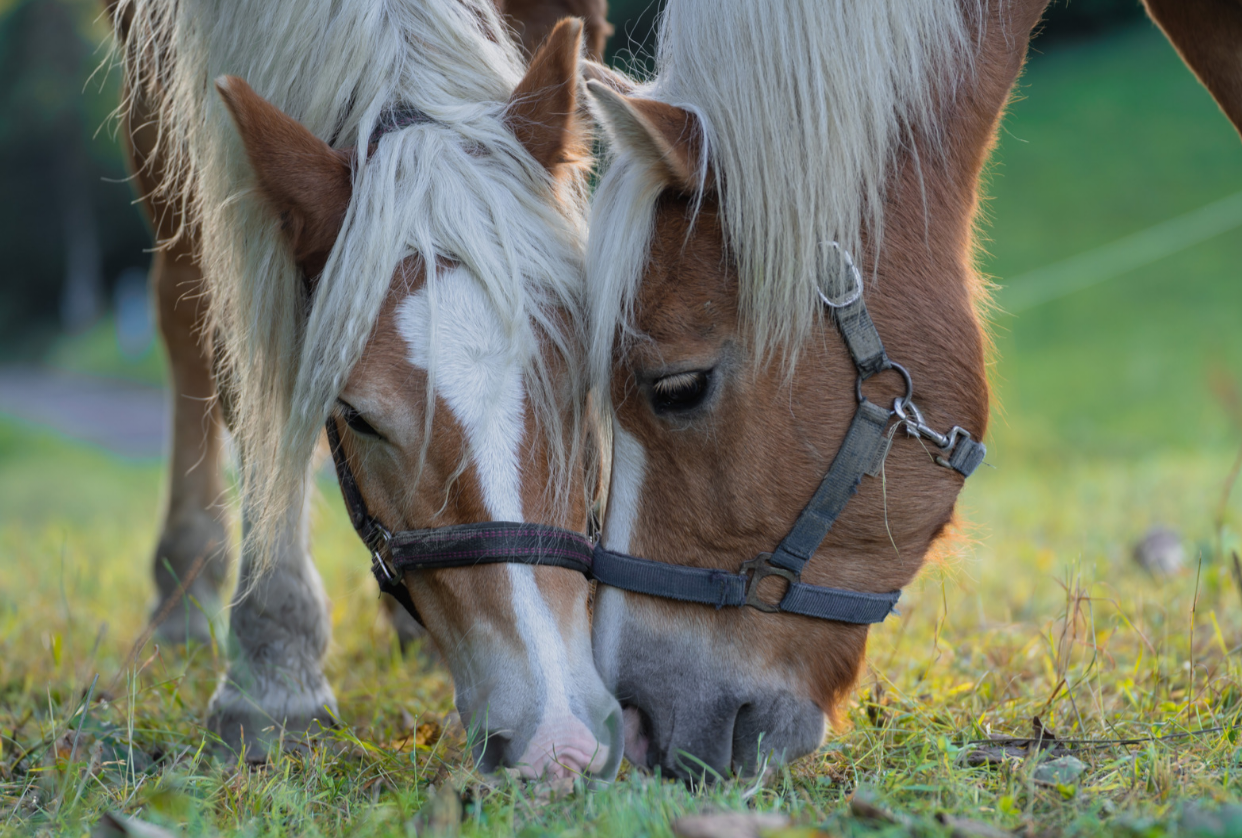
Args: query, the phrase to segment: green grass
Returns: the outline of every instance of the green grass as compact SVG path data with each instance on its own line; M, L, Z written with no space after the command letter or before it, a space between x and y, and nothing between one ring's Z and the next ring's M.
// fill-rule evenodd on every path
M1242 799L1239 715L1242 711L1242 595L1221 555L1242 546L1242 490L1219 512L1223 488L1242 436L1225 406L1229 382L1239 382L1242 233L1212 239L1148 267L996 322L998 358L994 379L1004 411L992 425L989 462L962 496L963 534L906 593L901 617L873 630L868 667L842 729L816 754L755 784L734 780L700 792L624 771L615 785L549 802L537 789L474 776L450 726L451 683L425 654L399 655L378 611L365 559L330 485L316 511L315 552L333 602L334 643L327 661L345 725L330 743L253 771L211 755L200 720L223 661L218 647L130 649L143 631L151 590L147 575L163 476L156 465L130 463L16 425L0 423L0 833L84 834L103 811L121 811L198 834L544 835L667 836L675 816L713 809L780 811L794 818L785 838L818 834L950 834L937 812L1036 834L1190 834L1196 811ZM1236 136L1163 41L1143 27L1106 42L1038 57L1006 124L991 182L988 271L1005 281L1242 190L1242 152ZM1127 738L1221 729L1180 739L1079 750L1086 772L1060 787L1036 783L1033 762L971 768L963 752L989 732L1028 735L1033 715L1066 738ZM1154 580L1130 562L1130 544L1158 521L1178 527L1193 566L1172 579ZM860 790L899 820L886 826L854 817L846 800ZM74 716L97 674L89 715ZM73 731L84 730L73 761Z

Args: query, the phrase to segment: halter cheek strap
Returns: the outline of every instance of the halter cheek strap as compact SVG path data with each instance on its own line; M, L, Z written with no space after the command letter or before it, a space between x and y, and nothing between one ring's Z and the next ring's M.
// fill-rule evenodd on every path
M370 514L342 448L336 419L328 418L326 428L333 459L346 508L355 530L371 552L373 573L381 590L396 599L417 622L424 624L404 582L405 571L466 567L500 563L561 567L591 576L593 559L591 543L584 535L548 525L510 522L488 522L392 532Z
M788 533L772 553L763 553L742 565L739 573L667 564L607 550L600 543L595 547L594 576L600 583L631 592L719 607L749 606L768 613L782 612L847 623L868 624L883 622L894 609L902 591L867 593L805 584L800 576L866 475L878 476L897 428L888 429L893 417L909 436L930 440L939 450L933 462L968 477L983 460L987 449L960 426L943 435L928 427L912 401L913 385L908 371L890 360L863 300L861 278L847 257L845 262L854 275L858 291L849 302L838 305L825 298L858 372L855 390L858 404L848 431L819 487ZM906 383L906 391L889 410L868 400L862 393L862 381L889 369L899 372ZM785 580L787 588L779 602L770 603L758 598L759 583L770 575Z

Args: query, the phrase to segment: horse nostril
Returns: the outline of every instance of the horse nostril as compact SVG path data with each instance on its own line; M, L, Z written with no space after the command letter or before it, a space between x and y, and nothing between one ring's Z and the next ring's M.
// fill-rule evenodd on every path
M654 755L650 746L652 734L652 724L649 715L637 706L629 705L622 708L624 728L624 750L626 758L636 767L652 769Z
M732 744L731 767L737 775L749 775L762 760L762 750L765 734L761 731L756 734L756 729L762 727L763 722L753 704L745 703L739 707L734 724Z
M504 761L505 754L511 742L511 736L494 732L484 732L484 742L477 749L476 764L480 773L489 774L497 771Z

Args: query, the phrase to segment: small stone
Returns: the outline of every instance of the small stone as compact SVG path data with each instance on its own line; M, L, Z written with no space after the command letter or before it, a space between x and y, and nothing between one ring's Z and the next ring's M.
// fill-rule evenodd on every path
M1132 554L1136 563L1154 575L1165 576L1176 574L1185 567L1185 553L1180 535L1173 529L1163 526L1155 526L1150 529L1134 547Z
M1085 771L1087 766L1080 760L1070 755L1046 762L1036 767L1033 777L1036 782L1044 783L1050 785L1068 785L1073 782Z

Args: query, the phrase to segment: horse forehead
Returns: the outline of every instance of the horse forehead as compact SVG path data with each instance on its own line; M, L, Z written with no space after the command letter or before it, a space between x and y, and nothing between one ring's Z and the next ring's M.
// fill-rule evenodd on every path
M663 199L658 207L648 262L637 296L637 316L642 331L657 342L716 341L732 331L738 312L738 289L736 271L726 253L718 217L714 209L705 206L692 221L690 204L683 199Z
M442 398L465 432L488 512L494 520L520 521L524 520L519 453L525 430L525 398L523 367L530 348L527 333L504 319L484 287L471 273L461 266L444 271L396 306L396 325L407 347L410 365L429 372L437 396Z

